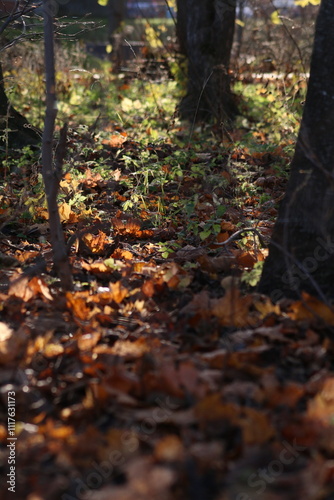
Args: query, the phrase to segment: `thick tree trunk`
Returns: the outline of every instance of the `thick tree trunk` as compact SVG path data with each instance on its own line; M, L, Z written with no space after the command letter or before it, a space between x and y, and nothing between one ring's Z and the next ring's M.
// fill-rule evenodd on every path
M108 19L109 39L112 45L112 52L111 59L114 64L114 71L118 72L120 69L122 61L122 43L124 38L124 34L118 32L121 25L125 18L126 10L126 0L109 0L108 7Z
M126 0L109 0L108 7L109 36L112 36L117 30L121 24L124 20L126 11Z
M5 90L4 81L1 63L0 64L0 144L6 145L10 148L19 148L28 145L35 145L39 144L41 140L39 135L35 131L34 129L30 128L27 120L19 113L14 109L8 100Z
M296 297L304 290L323 299L327 297L334 297L334 144L334 32L333 28L334 18L334 0L322 0L317 20L308 91L295 153L291 166L291 173L286 194L281 206L269 250L269 256L266 261L259 287L260 292L271 293L272 300L277 300L284 296Z
M177 32L181 51L188 57L188 86L186 95L180 104L179 111L182 118L192 121L207 121L214 117L220 123L229 126L235 117L237 110L230 88L229 66L233 39L235 22L236 0L178 0L178 21Z

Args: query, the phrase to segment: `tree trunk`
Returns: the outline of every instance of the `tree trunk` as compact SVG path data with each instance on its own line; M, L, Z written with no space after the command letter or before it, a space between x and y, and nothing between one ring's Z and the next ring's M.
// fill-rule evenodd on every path
M120 70L122 61L122 45L124 37L124 32L123 34L118 32L121 25L125 18L126 10L126 0L109 0L108 7L108 19L109 39L112 45L112 50L111 59L114 65L114 71L117 72Z
M284 296L295 297L303 290L324 299L334 297L334 267L333 263L334 245L334 54L333 50L334 42L334 0L322 0L317 20L313 52L311 62L310 78L304 111L294 157L291 166L291 172L286 194L280 208L269 249L269 256L266 261L259 287L260 292L270 293L273 300L278 300Z
M123 21L124 21L126 8L126 4L125 0L109 0L108 7L108 19L109 27L108 25L109 32L109 36L112 36L117 30L120 26Z
M1 62L0 64L0 146L3 144L8 145L9 148L19 148L28 145L35 145L39 144L41 140L40 137L34 129L30 128L28 121L18 112L14 109L8 100L5 90L4 81Z
M230 78L228 73L233 39L235 22L236 0L178 0L178 17L177 32L181 51L188 57L188 82L187 93L181 102L179 108L181 118L193 121L208 121L213 117L220 123L230 127L237 112L237 108L230 90Z
M49 218L50 236L53 253L53 260L55 269L64 290L70 290L72 287L72 278L70 265L67 253L66 245L58 208L57 198L60 182L62 178L62 165L66 147L66 139L67 125L61 131L59 145L60 150L56 156L56 161L54 166L53 157L53 142L55 123L57 112L55 69L54 40L54 19L48 7L47 0L43 0L44 34L44 54L46 89L46 112L44 126L42 145L42 172L45 188Z

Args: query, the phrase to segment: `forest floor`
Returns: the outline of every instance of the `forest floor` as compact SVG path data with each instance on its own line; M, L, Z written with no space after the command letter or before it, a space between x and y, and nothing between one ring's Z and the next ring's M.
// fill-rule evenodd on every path
M247 101L235 131L218 140L209 128L191 130L170 117L169 104L171 89L166 82L166 95L159 94L159 83L146 80L139 89L126 75L117 79L115 120L105 119L101 110L109 91L97 71L77 72L72 83L64 77L58 93L69 97L60 102L60 111L71 117L64 177L61 183L60 211L70 253L75 290L63 293L53 272L47 216L40 173L40 154L29 149L4 155L1 188L0 293L0 376L1 380L0 433L1 499L38 500L187 500L329 500L334 498L334 442L333 309L307 294L297 301L285 300L275 303L255 291L280 200L283 196L300 113L295 110L306 87L301 79L280 82L239 80L235 85ZM78 127L78 108L70 115L69 110L78 105L84 121L86 110L96 109L95 119Z

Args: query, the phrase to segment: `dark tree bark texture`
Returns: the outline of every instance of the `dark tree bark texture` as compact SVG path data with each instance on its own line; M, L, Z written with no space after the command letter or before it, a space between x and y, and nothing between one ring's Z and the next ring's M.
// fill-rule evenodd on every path
M67 126L63 127L61 131L55 166L53 160L53 143L55 123L57 111L55 68L54 39L54 19L48 7L48 0L43 0L44 34L44 54L46 89L46 109L42 145L42 172L45 188L49 218L50 236L53 253L53 260L55 269L61 284L64 290L70 290L72 287L72 277L70 265L58 208L57 197L59 190L59 186L62 176L62 165L66 147L66 138Z
M108 19L109 39L111 43L113 48L112 52L111 59L114 64L114 71L117 72L120 70L122 61L122 43L124 38L124 34L118 32L125 18L126 12L126 0L109 0L108 5Z
M193 121L208 121L213 118L229 128L237 112L237 108L230 90L230 77L228 73L235 25L236 0L178 0L177 5L178 10L177 29L180 51L188 58L188 82L187 93L181 102L179 108L181 118Z
M30 128L29 124L25 117L15 110L10 103L5 92L4 81L1 63L0 64L0 145L8 145L9 148L19 148L28 145L38 145L41 141L40 137L34 129Z
M317 20L308 91L294 157L291 166L291 172L286 194L282 202L277 219L259 287L260 292L270 293L273 300L278 300L284 296L297 297L303 290L322 299L334 298L334 117L334 4L333 0L322 0Z

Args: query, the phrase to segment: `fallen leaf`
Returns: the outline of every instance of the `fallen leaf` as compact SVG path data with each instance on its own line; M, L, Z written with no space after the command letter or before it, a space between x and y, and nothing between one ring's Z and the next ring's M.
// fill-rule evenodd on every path
M102 252L107 244L108 244L108 236L103 231L99 231L97 235L94 235L90 233L85 234L82 238L83 241L86 246L90 249L92 253L98 254Z
M251 296L242 296L238 288L229 288L223 298L212 300L212 314L218 318L221 324L226 326L245 327L254 324L255 319L250 314L250 309L253 299Z
M0 322L0 364L6 364L23 355L26 346L28 341L28 337L24 331L23 327L15 331L9 327L6 323Z
M322 389L313 399L308 402L308 406L307 413L308 417L319 420L325 424L329 425L333 425L334 413L334 377L330 377L325 380Z
M184 448L182 442L178 436L174 435L168 435L163 438L159 440L155 447L153 452L154 456L158 461L169 462L173 462L182 460L184 455Z
M250 446L257 445L262 445L268 441L275 436L275 430L271 424L269 418L263 411L248 407L243 407L241 414L236 420L237 424L241 427L245 444Z
M333 327L334 323L334 309L330 307L318 299L312 296L305 292L302 292L302 299L293 303L290 307L291 311L287 314L295 321L306 320L312 321L313 320L320 319L328 325Z

